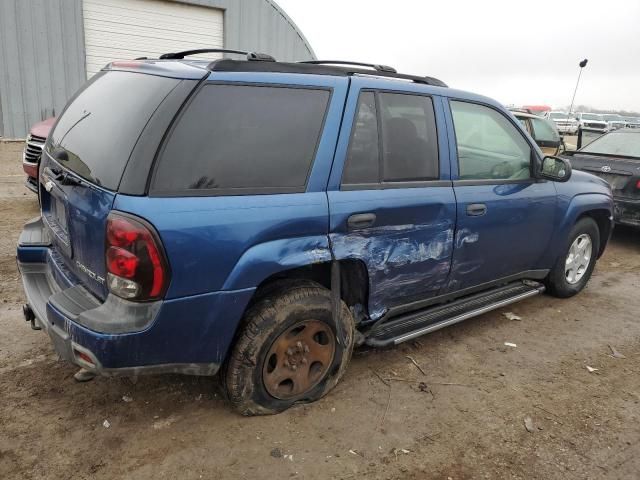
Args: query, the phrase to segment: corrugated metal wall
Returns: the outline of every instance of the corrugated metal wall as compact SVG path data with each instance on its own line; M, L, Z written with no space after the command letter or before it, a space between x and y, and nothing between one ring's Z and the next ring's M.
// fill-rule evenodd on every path
M74 0L0 0L0 100L3 119L0 123L3 128L0 135L11 138L25 137L30 124L51 116L62 109L67 101L85 80L83 33L80 1Z
M20 138L25 137L31 124L60 112L66 102L86 80L84 37L81 0L0 0L0 135L9 138ZM296 61L316 58L313 51L304 37L285 13L271 0L175 0L185 3L224 9L224 36L226 48L258 51L268 53L283 61Z

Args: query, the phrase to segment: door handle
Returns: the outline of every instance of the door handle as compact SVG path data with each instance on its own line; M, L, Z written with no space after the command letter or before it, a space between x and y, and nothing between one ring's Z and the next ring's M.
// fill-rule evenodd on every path
M356 214L349 216L347 223L349 230L357 230L366 228L371 226L375 223L376 219L376 215L373 213L365 213L361 214Z
M487 207L486 204L476 203L478 204L471 204L467 205L466 212L468 216L481 216L485 215L487 211Z

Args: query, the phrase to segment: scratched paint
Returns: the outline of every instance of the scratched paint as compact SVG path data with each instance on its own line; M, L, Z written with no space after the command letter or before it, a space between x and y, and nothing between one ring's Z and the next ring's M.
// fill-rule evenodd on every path
M452 255L454 234L451 222L444 221L425 225L409 224L377 227L344 235L338 234L331 234L332 246L337 259L360 259L366 264L370 282L369 303L369 315L372 320L379 318L392 306L436 294L446 281Z

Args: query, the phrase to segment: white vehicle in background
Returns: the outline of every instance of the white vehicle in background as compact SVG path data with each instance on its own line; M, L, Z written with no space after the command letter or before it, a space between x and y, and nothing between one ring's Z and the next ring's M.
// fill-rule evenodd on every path
M624 116L626 117L623 117L626 123L626 127L629 128L640 128L640 118L638 117Z
M576 114L576 118L581 129L586 129L597 132L601 133L605 133L609 131L609 125L602 114L590 113L583 113L581 112Z
M626 122L622 116L618 114L604 114L603 117L607 121L610 131L626 127Z
M578 122L574 115L566 112L556 111L550 111L544 113L544 118L554 122L558 130L562 134L566 134L573 135L577 134L579 126Z

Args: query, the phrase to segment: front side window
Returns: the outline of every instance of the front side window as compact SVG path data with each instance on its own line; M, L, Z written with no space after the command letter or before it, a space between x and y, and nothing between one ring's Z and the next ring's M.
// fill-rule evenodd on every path
M450 101L456 137L459 166L459 178L463 180L518 180L531 178L531 148L522 135L506 117L494 109L481 105L460 101Z
M390 186L398 182L419 182L439 179L439 167L437 133L433 104L430 97L416 95L381 92L363 91L360 95L349 148L342 180L342 185L361 185L373 183Z
M330 95L330 91L317 89L282 87L210 84L200 90L179 120L162 153L154 181L154 192L188 192L212 194L290 193L304 190L319 140Z

